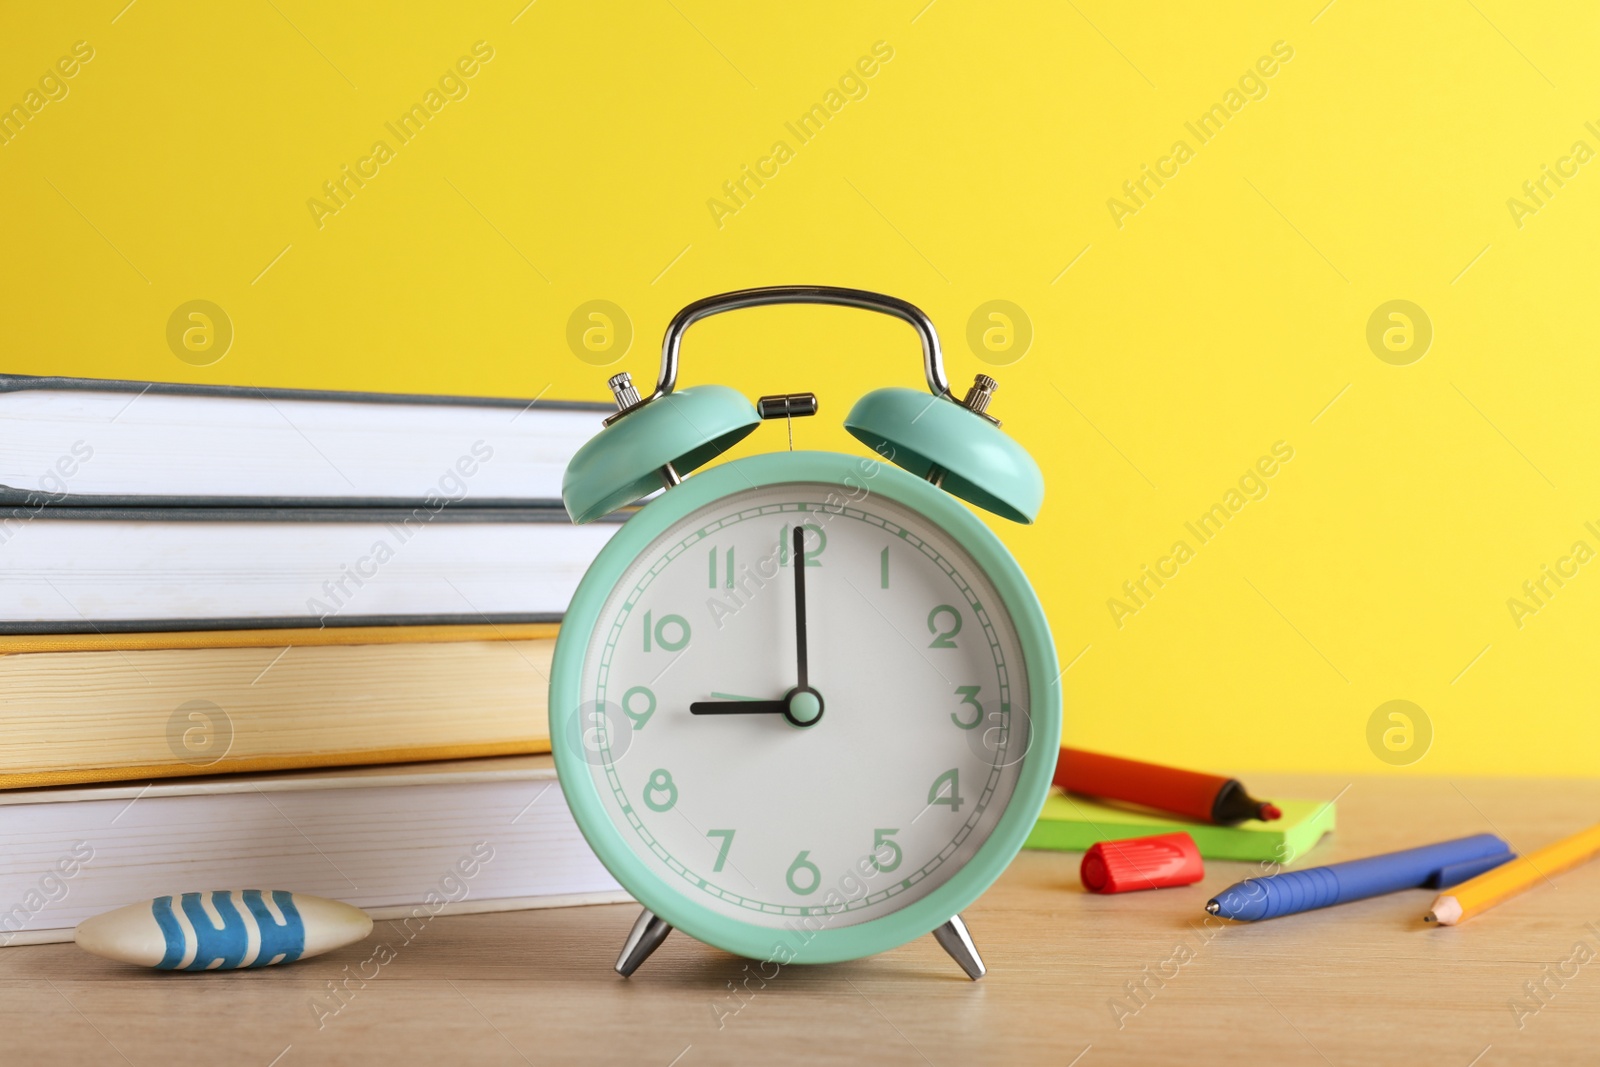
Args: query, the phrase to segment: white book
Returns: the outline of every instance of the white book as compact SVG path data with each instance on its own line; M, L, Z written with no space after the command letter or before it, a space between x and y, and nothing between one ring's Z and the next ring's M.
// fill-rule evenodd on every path
M0 946L68 941L82 919L157 896L233 888L277 889L340 900L366 910L376 919L415 924L439 915L628 901L628 897L592 853L569 813L548 755L436 763L0 793Z
M16 508L0 510L0 633L55 633L475 622L559 622L581 577L619 525L612 521L574 527L563 511L541 508L473 509L420 506L414 509L142 509Z
M566 401L421 396L0 375L0 502L102 505L379 505L408 506L441 496L482 506L559 506L564 469L579 446L596 434L610 405Z

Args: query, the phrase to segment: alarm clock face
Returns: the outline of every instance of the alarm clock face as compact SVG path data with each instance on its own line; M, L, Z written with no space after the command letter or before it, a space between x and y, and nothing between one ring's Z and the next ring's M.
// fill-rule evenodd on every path
M1018 787L1031 741L1030 680L1017 621L993 581L958 537L917 507L872 489L892 477L946 506L944 493L897 471L881 467L856 490L818 480L759 485L729 476L729 493L695 508L654 536L613 578L586 633L573 735L581 739L582 766L563 765L562 774L587 774L609 828L601 853L625 848L650 889L612 868L642 902L671 918L710 912L749 928L844 928L877 921L938 893L970 863L995 831ZM796 567L803 567L805 674L801 679ZM962 511L964 537L992 536ZM1021 844L1019 835L989 877L966 896L976 896ZM1031 825L1043 785L1020 817ZM729 940L690 929L698 937L730 947ZM670 893L696 907L674 908Z

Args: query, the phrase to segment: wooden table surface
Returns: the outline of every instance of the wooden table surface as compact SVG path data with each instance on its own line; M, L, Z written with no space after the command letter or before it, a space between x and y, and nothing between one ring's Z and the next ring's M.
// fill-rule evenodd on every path
M1025 852L965 917L990 969L985 980L969 983L929 937L879 957L837 965L786 968L763 984L755 967L675 933L630 981L610 969L637 909L613 906L436 919L408 945L381 923L368 942L292 966L226 974L165 974L136 970L60 945L0 949L0 1064L243 1065L617 1063L659 1067L730 1063L1197 1065L1216 1064L1590 1064L1600 1062L1600 862L1581 868L1458 928L1428 928L1420 920L1434 894L1419 890L1254 925L1204 924L1203 903L1216 891L1254 871L1250 864L1215 862L1198 886L1102 897L1080 890L1077 853ZM1339 828L1300 867L1487 830L1526 851L1600 820L1600 782L1418 778L1334 779L1257 775L1248 780L1260 796L1339 797ZM382 941L396 950L371 980L352 979L341 1010L318 1017L330 983L357 973Z

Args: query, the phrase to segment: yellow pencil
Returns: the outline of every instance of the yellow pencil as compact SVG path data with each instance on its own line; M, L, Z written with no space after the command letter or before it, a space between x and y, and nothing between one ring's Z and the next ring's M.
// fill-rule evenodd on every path
M1424 920L1442 925L1454 925L1517 895L1551 875L1573 868L1600 854L1600 824L1570 837L1513 860L1455 887L1435 900Z

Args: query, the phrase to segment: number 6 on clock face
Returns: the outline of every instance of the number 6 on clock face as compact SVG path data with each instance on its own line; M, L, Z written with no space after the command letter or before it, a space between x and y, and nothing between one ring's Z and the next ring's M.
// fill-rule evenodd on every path
M928 483L875 461L828 453L782 453L737 461L696 475L627 522L585 578L562 627L550 704L559 773L581 828L607 865L655 916L743 956L817 962L870 954L926 934L976 898L1013 856L1038 812L1011 798L1043 795L1060 737L1054 654L1037 599L1006 550L964 507ZM582 737L584 707L604 709L609 728Z

